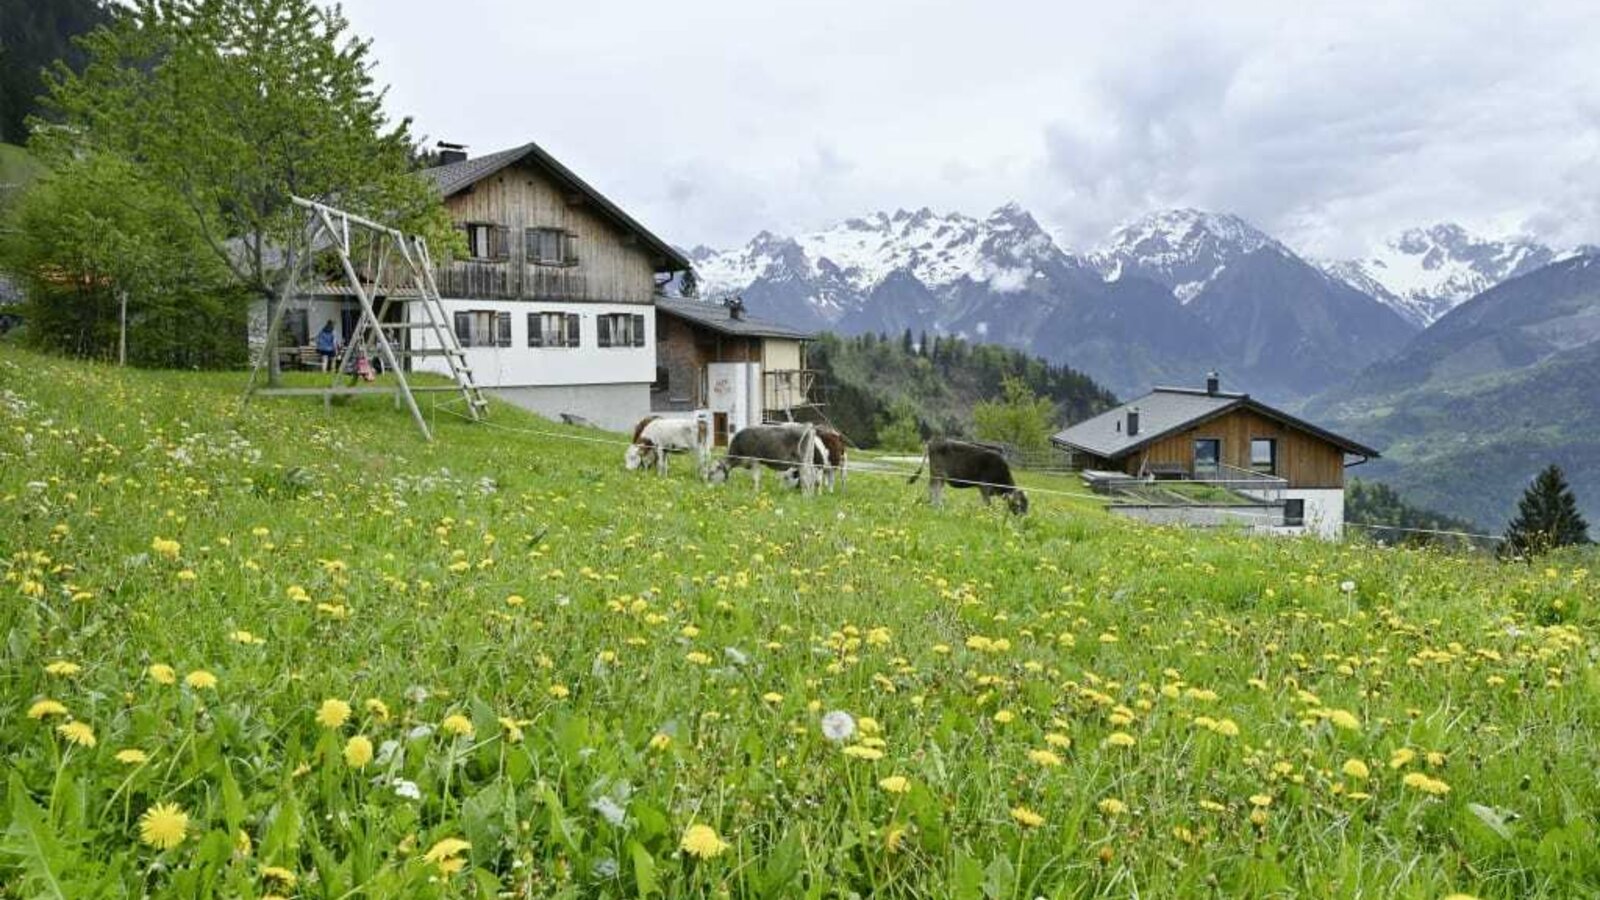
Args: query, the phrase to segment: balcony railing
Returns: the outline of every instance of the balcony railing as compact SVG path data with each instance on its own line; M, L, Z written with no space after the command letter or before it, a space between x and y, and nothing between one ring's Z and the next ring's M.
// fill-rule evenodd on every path
M1287 479L1277 475L1239 468L1220 462L1213 471L1195 470L1191 480L1209 484L1235 491L1268 502L1276 503L1283 499L1283 493L1288 485Z
M763 372L764 403L767 410L776 411L796 409L816 405L814 392L817 384L818 371L806 369L777 369Z

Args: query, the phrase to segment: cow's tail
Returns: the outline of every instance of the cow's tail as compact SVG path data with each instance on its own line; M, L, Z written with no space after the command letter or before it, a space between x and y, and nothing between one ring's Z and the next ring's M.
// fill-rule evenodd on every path
M928 464L928 452L926 448L921 458L918 466L915 472L908 479L907 484L915 483L922 474L923 468Z

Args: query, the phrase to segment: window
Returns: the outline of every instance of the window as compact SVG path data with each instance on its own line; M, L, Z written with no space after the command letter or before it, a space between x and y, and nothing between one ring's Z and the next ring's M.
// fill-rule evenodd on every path
M556 312L528 313L528 347L563 348L580 346L580 318L578 314Z
M506 259L509 254L508 228L486 223L468 223L462 226L465 231L469 258L476 260L498 261Z
M525 232L525 258L528 265L569 266L577 264L576 243L576 235L561 229L549 228L527 228Z
M596 317L597 327L598 347L643 347L645 342L645 321L643 315L633 314L604 314Z
M472 310L454 312L454 331L462 347L511 347L511 316L509 312Z
M1304 525L1304 499L1285 499L1283 525L1287 527L1300 527Z
M1251 469L1258 473L1275 475L1277 471L1277 440L1270 438L1254 438L1251 442Z
M299 347L310 345L308 311L304 309L290 309L285 311L282 323L282 327L287 336L288 345ZM285 339L284 335L280 335L279 340L282 344Z
M1220 473L1221 445L1221 440L1214 438L1203 438L1194 440L1194 459L1193 472L1196 476L1205 475L1215 475Z
M670 377L669 370L665 367L659 365L656 369L655 380L651 387L651 392L664 392L669 389Z

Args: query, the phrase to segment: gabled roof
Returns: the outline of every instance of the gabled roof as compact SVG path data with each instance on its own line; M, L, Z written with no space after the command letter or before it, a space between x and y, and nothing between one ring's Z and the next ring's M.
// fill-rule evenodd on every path
M697 325L709 328L723 334L751 337L765 337L798 340L814 340L817 334L789 327L778 323L752 318L747 315L734 319L728 307L720 303L689 299L658 297L654 303L657 309Z
M1312 435L1349 453L1369 458L1379 458L1378 451L1333 433L1254 399L1247 394L1219 392L1214 394L1198 389L1157 387L1148 394L1058 432L1050 439L1057 445L1111 460L1124 457L1176 432L1193 427L1237 409L1246 409ZM1140 410L1139 434L1129 435L1126 429L1127 414L1133 406Z
M692 268L691 263L683 254L655 235L536 144L530 142L521 146L462 161L423 170L421 174L430 179L445 198L458 193L489 176L525 160L531 160L552 174L556 179L585 196L603 215L625 230L634 234L664 260L657 264L657 271L683 271Z

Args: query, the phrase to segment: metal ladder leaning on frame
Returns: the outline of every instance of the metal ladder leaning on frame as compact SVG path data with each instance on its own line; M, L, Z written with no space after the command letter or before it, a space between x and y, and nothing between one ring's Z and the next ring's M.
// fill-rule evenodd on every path
M247 395L321 395L326 402L334 396L393 393L398 403L403 400L426 440L432 436L413 395L419 392L460 392L470 419L477 422L486 416L489 408L446 313L432 271L432 261L425 240L344 211L295 196L292 203L305 212L308 222L305 259L297 260L292 246L288 255L287 270L276 313L268 325L267 340L252 369ZM320 238L337 253L345 283L336 293L354 295L360 307L360 319L336 364L327 388L255 388L258 373L267 361L291 298L298 297L301 265L309 267ZM375 346L379 357L396 380L394 388L339 385L357 347ZM400 360L426 357L443 358L452 386L410 385ZM369 232L375 265L370 282L363 282L351 258L351 225ZM383 321L393 304L404 304L405 314L396 322ZM434 342L419 347L391 332L407 332ZM381 306L374 308L373 298L382 296Z

